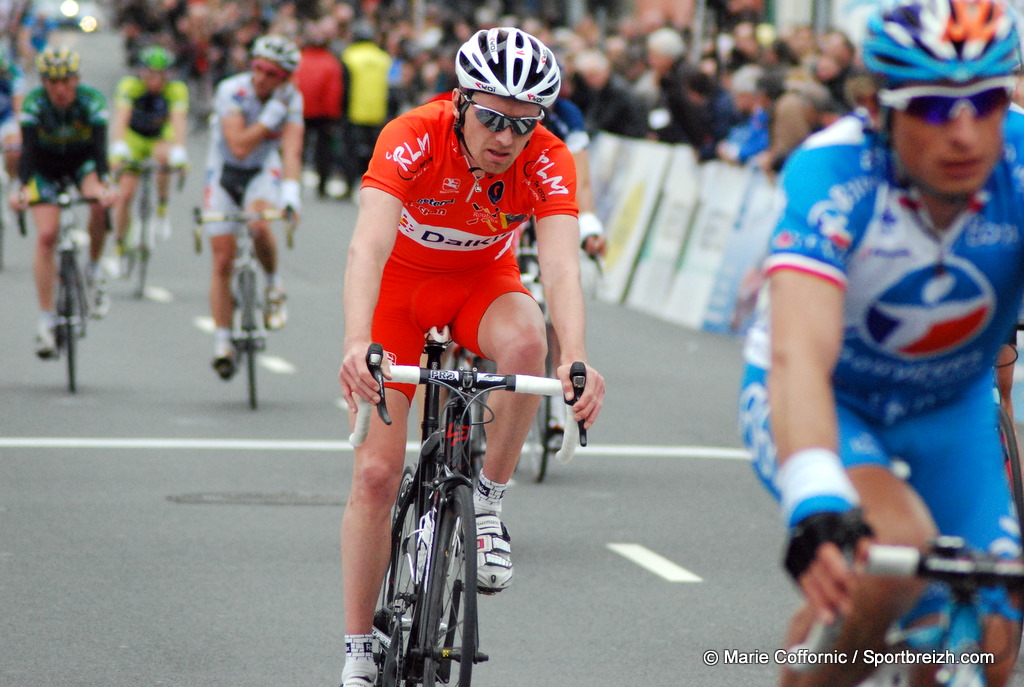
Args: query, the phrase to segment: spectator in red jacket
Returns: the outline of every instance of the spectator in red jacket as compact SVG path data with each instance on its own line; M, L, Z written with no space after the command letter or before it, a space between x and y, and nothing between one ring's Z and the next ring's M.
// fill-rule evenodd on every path
M304 151L312 153L313 165L318 176L318 196L324 198L327 193L327 184L333 173L335 143L342 112L342 69L340 61L328 48L337 28L334 17L328 16L318 21L309 23L306 28L299 66L294 76L304 102L305 138Z

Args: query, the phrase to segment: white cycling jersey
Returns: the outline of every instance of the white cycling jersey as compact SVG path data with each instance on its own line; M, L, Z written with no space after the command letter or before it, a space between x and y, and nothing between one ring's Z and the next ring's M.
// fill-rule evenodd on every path
M240 113L244 116L246 126L250 125L257 120L264 104L256 95L251 73L245 72L223 80L218 86L215 94L212 124L212 138L208 159L208 169L212 170L227 164L248 169L261 168L279 149L279 138L266 138L244 159L236 158L229 150L221 128L221 121L227 116ZM275 133L279 137L286 123L303 123L303 102L301 93L290 83L286 83L272 96L287 103L287 115Z

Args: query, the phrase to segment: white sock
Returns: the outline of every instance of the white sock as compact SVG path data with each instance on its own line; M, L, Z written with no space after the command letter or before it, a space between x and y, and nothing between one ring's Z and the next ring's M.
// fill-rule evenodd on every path
M279 274L276 273L272 274L266 274L267 282L267 290L276 289L283 289L283 281Z
M223 328L219 327L215 329L214 336L215 357L221 357L231 350L231 336L232 332L231 328Z
M345 634L345 662L342 675L342 684L349 676L358 675L376 676L376 666L373 659L373 646L371 634L357 634L351 635Z
M39 315L39 324L40 328L47 328L51 329L54 327L56 318L52 311L41 311Z
M474 505L477 513L486 512L500 514L502 507L501 501L505 494L507 487L507 483L497 483L490 480L481 473L478 478L477 487L474 493Z

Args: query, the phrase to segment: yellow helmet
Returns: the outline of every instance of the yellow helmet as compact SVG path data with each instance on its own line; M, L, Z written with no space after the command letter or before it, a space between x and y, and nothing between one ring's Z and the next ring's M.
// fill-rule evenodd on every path
M80 55L66 46L48 47L36 57L36 65L39 73L43 78L60 79L76 75L79 70Z

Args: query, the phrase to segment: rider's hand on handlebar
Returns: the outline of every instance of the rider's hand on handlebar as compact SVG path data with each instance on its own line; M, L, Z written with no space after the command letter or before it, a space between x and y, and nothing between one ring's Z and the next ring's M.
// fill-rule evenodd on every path
M583 420L585 428L589 429L597 419L603 405L603 398L605 391L605 384L603 376L588 364L586 368L586 382L584 390L578 401L570 407L574 420L578 421ZM566 400L571 400L573 396L573 387L569 376L570 368L569 364L558 366L556 373L562 384Z
M8 199L9 205L14 212L21 212L25 210L29 207L29 199L27 189L21 188L11 192Z
M356 396L368 402L375 404L380 401L379 388L377 381L369 371L366 360L367 354L371 341L367 340L356 340L346 343L343 361L339 374L339 382L343 393L343 397L351 412L356 411ZM386 378L390 379L389 359L386 352L381 366L381 370Z

